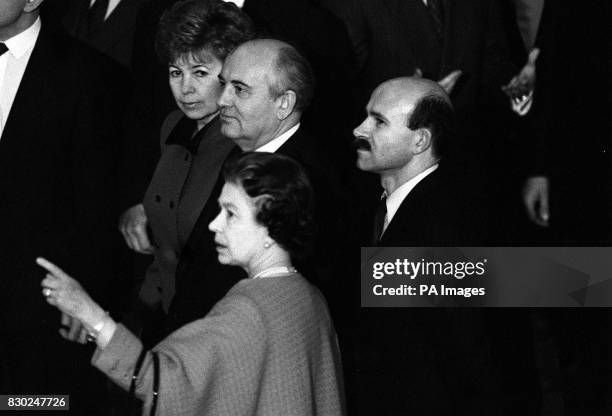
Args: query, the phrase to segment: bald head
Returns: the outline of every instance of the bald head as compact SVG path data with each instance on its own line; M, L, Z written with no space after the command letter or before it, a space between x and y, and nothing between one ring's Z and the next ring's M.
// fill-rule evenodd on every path
M446 103L452 107L450 99L442 87L435 82L424 78L402 77L392 79L384 82L375 89L372 95L386 95L396 100L399 105L410 105L415 106L423 97L434 97Z
M243 43L234 53L239 57L246 57L250 60L255 60L268 69L271 76L270 83L270 94L277 98L289 90L294 92L296 97L294 110L300 113L309 105L313 97L315 80L312 68L304 55L293 46L285 42L274 39L257 39Z
M231 58L241 60L246 59L250 59L254 57L258 58L254 64L271 67L275 61L279 51L286 43L272 39L258 39L245 42L238 46L230 55Z
M366 108L367 115L361 124L354 129L355 145L358 157L357 166L363 170L379 173L384 188L389 194L401 185L438 162L452 128L453 111L448 95L434 82L419 78L397 78L385 82L377 87L372 94Z
M394 102L396 106L401 108L407 115L407 127L412 130L423 129L430 130L432 137L432 147L435 154L439 156L443 154L453 130L454 114L450 98L443 88L436 82L424 78L402 77L389 80L379 85L373 93L372 98L376 97Z

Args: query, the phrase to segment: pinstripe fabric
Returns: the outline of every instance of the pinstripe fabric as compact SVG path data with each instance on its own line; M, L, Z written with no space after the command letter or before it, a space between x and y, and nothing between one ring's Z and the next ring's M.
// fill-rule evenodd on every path
M342 415L343 411L341 368L336 336L322 294L300 276L240 280L206 317L182 327L155 347L160 359L160 391L158 409L158 415L252 415L271 416ZM93 364L124 388L128 388L134 365L142 347L140 341L120 324L109 345L103 350L97 350L92 359ZM145 413L151 404L153 369L151 354L147 353L136 387L136 395L145 399Z

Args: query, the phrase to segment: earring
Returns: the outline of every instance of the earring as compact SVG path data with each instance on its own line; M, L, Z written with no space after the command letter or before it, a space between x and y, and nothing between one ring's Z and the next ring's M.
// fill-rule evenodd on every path
M264 248L267 249L271 247L271 244L269 242L265 242L264 244Z

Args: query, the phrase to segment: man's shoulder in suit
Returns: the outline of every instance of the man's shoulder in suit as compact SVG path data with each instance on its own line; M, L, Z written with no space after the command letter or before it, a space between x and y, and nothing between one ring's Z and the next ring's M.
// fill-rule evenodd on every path
M381 240L381 246L444 246L462 244L475 244L483 240L482 218L479 213L478 192L467 183L467 178L441 165L437 169L418 183L402 202Z

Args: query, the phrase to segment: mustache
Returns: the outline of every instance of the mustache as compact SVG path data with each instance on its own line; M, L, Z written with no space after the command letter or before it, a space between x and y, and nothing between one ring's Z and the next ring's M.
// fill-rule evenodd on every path
M369 142L365 139L361 137L356 137L352 142L352 147L356 150L362 149L365 150L371 150L371 146Z

